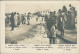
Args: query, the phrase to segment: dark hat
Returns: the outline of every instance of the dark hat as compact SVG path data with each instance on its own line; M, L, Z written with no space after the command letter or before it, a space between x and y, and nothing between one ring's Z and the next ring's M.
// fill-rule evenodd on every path
M56 14L56 11L54 11L54 14Z
M58 12L61 12L61 9L59 9Z
M27 13L30 14L30 12Z
M71 7L71 4L69 4L69 7Z
M53 12L50 12L50 14L53 14Z

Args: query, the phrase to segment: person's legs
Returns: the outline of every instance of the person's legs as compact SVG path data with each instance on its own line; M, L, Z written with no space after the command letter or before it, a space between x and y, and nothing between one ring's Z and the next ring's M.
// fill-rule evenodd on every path
M49 44L52 44L53 43L52 36L50 30L47 30L47 36L49 39Z
M18 28L20 24L20 23L19 21L18 24Z
M18 26L18 21L17 23L17 28Z
M30 21L29 19L29 23L30 25Z
M22 23L23 25L23 20Z
M61 33L62 36L62 30L60 31Z
M29 25L29 20L27 20L28 24L26 25Z
M25 25L26 23L26 18L24 21Z
M13 25L11 31L14 30L14 26Z
M14 26L15 26L14 22L11 22L11 31L14 30Z
M19 24L16 26L19 27Z
M42 20L43 22L43 18L42 16Z
M64 34L64 28L63 30L63 36Z
M49 39L50 44L53 44L53 38L51 36Z
M14 30L14 25L12 29Z
M37 22L37 17L36 20Z
M30 20L28 20L28 25L30 25Z
M49 38L49 43L52 44L52 38Z
M55 44L55 37L53 37L53 44Z
M25 20L23 21L24 23L25 25Z

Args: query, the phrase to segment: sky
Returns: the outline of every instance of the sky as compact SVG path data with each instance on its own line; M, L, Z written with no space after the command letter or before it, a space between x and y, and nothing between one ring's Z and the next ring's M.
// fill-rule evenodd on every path
M49 9L51 11L58 11L58 9L63 9L61 8L65 5L67 8L68 10L69 8L69 4L64 5L66 4L65 3L63 4L48 4L44 3L46 4L6 4L5 6L5 10L6 14L8 12L17 12L22 13L33 12L37 11L48 10ZM73 3L72 6L76 7Z

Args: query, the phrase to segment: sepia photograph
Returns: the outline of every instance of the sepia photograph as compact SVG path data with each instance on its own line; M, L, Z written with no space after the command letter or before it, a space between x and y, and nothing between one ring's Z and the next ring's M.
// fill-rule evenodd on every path
M54 4L49 4L51 3L47 4L49 3L45 4L47 3L43 4L5 4L5 44L77 44L77 6L75 4L71 4L67 3L67 4L64 3L60 4L62 3L58 4L60 3Z

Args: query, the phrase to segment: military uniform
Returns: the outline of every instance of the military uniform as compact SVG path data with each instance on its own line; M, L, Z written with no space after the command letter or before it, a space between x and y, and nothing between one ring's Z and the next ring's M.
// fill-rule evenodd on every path
M27 18L28 26L30 23L30 15L28 13Z
M13 12L11 15L11 20L10 18L11 24L12 29L10 30L14 30L15 25L14 14Z

